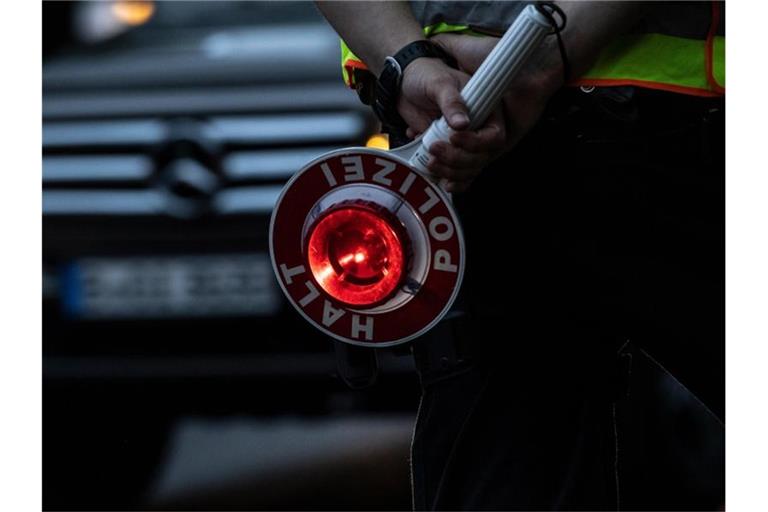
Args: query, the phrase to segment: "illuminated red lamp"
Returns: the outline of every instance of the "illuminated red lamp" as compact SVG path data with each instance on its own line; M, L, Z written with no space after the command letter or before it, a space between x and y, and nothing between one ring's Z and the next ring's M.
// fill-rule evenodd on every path
M352 204L330 210L317 220L310 232L307 244L307 258L312 275L323 290L336 300L352 306L372 307L385 301L394 294L402 282L406 269L406 239L400 226L384 212L380 212L362 204Z

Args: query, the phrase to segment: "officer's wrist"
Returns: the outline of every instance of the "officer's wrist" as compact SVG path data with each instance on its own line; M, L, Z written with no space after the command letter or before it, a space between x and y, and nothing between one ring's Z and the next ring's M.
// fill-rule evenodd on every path
M410 34L404 35L394 35L386 39L376 50L375 54L371 55L370 62L366 62L369 69L376 77L379 77L385 66L386 58L395 55L400 49L413 42L426 39L422 33Z
M407 84L422 77L426 73L428 77L436 70L445 65L439 58L431 57L420 57L413 60L410 65L406 67L403 71L401 86L404 90Z
M554 38L547 38L540 47L529 60L524 72L520 74L520 78L515 85L520 88L536 90L541 94L548 97L565 85L564 74L564 63L557 44Z

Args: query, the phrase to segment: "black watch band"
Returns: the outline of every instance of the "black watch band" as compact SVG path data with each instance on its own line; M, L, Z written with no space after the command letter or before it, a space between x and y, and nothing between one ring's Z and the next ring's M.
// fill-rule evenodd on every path
M394 55L386 58L384 68L376 83L373 105L374 111L384 125L395 127L402 127L406 125L397 112L396 105L405 68L414 60L421 57L438 58L450 66L456 68L456 61L439 46L427 40L420 40L410 43L401 49Z

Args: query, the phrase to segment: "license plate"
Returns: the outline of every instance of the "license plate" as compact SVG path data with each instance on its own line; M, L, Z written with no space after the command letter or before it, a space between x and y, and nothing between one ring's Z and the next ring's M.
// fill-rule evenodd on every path
M115 318L271 315L279 309L281 302L268 257L265 253L249 254L207 255L160 257L104 258L91 257L76 260L65 267L62 277L62 301L66 312L73 316L85 318Z

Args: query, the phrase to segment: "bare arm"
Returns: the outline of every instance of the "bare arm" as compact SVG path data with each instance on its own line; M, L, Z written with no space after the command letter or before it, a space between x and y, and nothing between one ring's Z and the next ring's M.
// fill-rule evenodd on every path
M567 16L567 26L562 34L571 68L571 78L577 78L587 71L596 60L601 50L618 36L628 32L642 17L645 6L644 2L628 1L566 1L557 3ZM538 57L533 63L533 67L541 74L540 78L554 83L555 89L562 85L562 59L554 37L549 37L540 50Z
M586 72L595 61L602 49L616 37L625 33L640 19L644 11L644 3L631 1L566 1L557 3L567 15L567 26L561 35L565 43L567 56L571 67L571 78L575 78ZM563 62L555 37L551 36L546 38L542 45L530 60L527 67L516 80L513 87L538 87L548 95L552 94L563 85ZM494 37L475 37L458 35L448 33L438 35L432 38L458 59L461 70L473 74L499 39Z
M376 76L380 75L386 57L392 55L410 42L425 39L422 30L412 14L407 2L399 1L317 1L316 5L329 22L350 48L368 67Z
M351 2L318 1L316 5L352 50L377 77L381 73L386 57L393 55L410 42L425 39L421 27L414 18L407 2L398 1ZM442 114L453 129L460 130L470 125L466 107L460 95L460 90L469 77L466 73L450 68L437 58L418 58L405 68L397 108L406 123L416 132L424 131L431 122Z
M494 151L483 138L470 131L457 133L452 136L450 145L438 142L430 150L436 160L430 169L434 174L468 185L477 174L477 167L467 165L467 154L496 156L512 149L539 119L548 101L563 85L563 62L555 37L547 37L526 67L516 78L504 98L505 128L505 143L503 149ZM644 12L645 4L640 2L614 1L570 1L557 3L567 15L567 25L562 35L571 69L571 78L578 77L590 68L604 47L620 35L625 33L640 20ZM494 37L478 37L450 34L441 34L431 38L457 59L462 70L472 75L499 40Z

